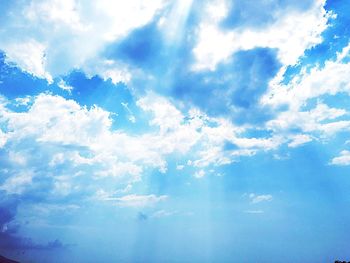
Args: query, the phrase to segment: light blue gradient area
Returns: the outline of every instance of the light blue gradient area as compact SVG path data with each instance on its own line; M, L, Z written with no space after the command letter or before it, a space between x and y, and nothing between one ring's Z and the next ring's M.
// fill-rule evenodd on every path
M149 174L138 188L144 191L172 196L167 202L154 208L121 208L104 204L85 202L81 203L81 208L74 210L69 209L48 214L40 219L46 223L41 223L25 204L18 212L17 219L30 222L21 227L21 234L43 242L57 238L71 245L63 249L26 251L21 257L42 262L107 262L111 260L118 262L246 262L311 262L331 261L335 258L346 258L350 255L347 249L349 238L347 232L350 214L347 208L350 200L348 193L350 185L347 168L336 168L324 165L330 156L328 146L309 145L290 152L290 159L281 161L265 156L257 156L243 160L239 163L223 167L221 172L226 175L220 177L211 175L199 181L188 177L186 172L171 171L165 175L157 173ZM270 193L275 197L273 201L261 204L251 204L245 194L253 192ZM164 210L170 213L163 217L155 217L155 212Z

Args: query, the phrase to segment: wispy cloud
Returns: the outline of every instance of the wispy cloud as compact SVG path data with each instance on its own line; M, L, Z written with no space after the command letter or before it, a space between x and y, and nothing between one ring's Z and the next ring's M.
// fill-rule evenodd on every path
M262 210L245 210L244 213L251 214L262 214L265 212Z
M344 166L350 165L350 151L344 150L342 151L341 151L339 156L333 158L330 162L331 165L335 165Z
M118 206L125 207L143 207L152 206L160 202L164 201L168 199L168 195L163 195L157 196L153 194L147 195L143 195L129 194L131 195L127 195L120 197L105 197L104 200L109 201L111 201Z
M258 195L254 193L250 193L248 197L249 197L250 202L253 204L257 204L263 202L268 202L272 201L273 198L272 195L268 194L262 195Z

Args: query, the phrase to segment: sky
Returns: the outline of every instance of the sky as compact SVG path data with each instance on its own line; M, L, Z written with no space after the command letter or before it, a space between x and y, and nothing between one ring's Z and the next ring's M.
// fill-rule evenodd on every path
M265 262L316 263L350 260L350 168L350 2L346 0L128 0L0 0L0 254L24 263L185 262Z

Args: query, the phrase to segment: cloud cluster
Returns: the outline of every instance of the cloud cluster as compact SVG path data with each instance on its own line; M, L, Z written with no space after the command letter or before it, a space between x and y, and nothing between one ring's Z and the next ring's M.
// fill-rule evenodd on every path
M83 0L65 0L61 1L55 0L46 1L38 0L31 1L14 1L9 5L4 5L1 11L5 18L0 35L0 49L6 52L7 60L16 63L24 70L38 77L45 78L50 82L53 78L66 73L75 68L85 68L88 72L93 69L93 60L99 61L103 66L104 60L98 56L107 44L124 36L134 29L148 23L159 10L163 8L164 1L160 0L146 2L138 0L119 2L105 0L94 2ZM118 73L113 73L114 69L120 71L114 67L105 66L110 72L110 76Z
M224 17L224 19L217 19L217 11L213 6L218 4L209 2L208 7L210 15L200 24L198 32L198 41L193 50L196 58L196 63L193 67L197 70L208 69L214 69L222 61L227 61L233 53L242 50L248 50L260 47L269 48L278 50L278 59L285 65L294 65L303 54L308 49L322 41L321 33L327 28L327 22L330 16L324 9L325 0L311 1L303 1L303 3L297 3L293 1L264 1L257 3L254 1L224 1L218 1L228 7L229 11ZM221 23L225 23L223 29Z
M348 131L350 127L349 115L346 105L340 104L331 107L326 101L327 97L340 96L348 96L349 92L349 64L348 60L349 56L349 44L336 54L336 57L325 61L323 66L317 65L310 68L307 66L301 69L300 74L295 75L288 83L283 83L278 75L270 84L267 92L261 99L261 104L277 109L284 106L286 110L281 110L275 117L266 123L266 127L272 130L276 133L294 133L291 131L297 131L300 133L295 135L290 135L290 141L289 146L294 147L308 142L314 140L326 140L339 132Z
M27 97L25 108L21 111L13 111L12 106L16 101L4 100L0 108L3 143L2 160L3 176L0 188L10 194L25 195L28 199L37 198L44 200L61 200L65 198L83 198L95 195L98 190L115 191L108 182L112 181L119 185L132 184L142 179L144 173L156 169L163 173L167 171L167 158L172 155L181 155L190 169L195 169L194 177L205 177L205 167L233 163L241 156L249 156L261 151L276 150L279 145L288 142L288 137L276 135L260 138L245 137L245 128L236 126L226 119L209 117L198 109L192 108L185 115L168 100L155 94L149 94L138 101L137 104L141 112L149 114L149 131L136 134L130 134L114 128L111 113L96 106L90 108L81 106L77 102L54 95L44 93L34 97ZM293 146L306 142L306 137L293 137Z

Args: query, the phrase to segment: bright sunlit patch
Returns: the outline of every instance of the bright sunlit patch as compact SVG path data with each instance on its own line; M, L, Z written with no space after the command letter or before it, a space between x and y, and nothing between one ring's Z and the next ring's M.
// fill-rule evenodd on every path
M184 36L186 29L185 25L187 21L190 10L191 12L191 7L194 0L178 0L173 3L172 2L169 13L160 18L158 24L165 36L166 42L170 45L178 45Z

